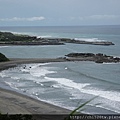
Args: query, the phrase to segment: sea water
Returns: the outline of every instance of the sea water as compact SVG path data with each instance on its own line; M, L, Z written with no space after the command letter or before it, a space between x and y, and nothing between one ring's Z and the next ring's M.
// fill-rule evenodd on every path
M18 67L8 69L0 72L0 79L1 83L5 82L7 84L12 88L16 90L20 91L37 99L60 106L64 108L67 108L72 110L89 100L96 96L98 96L84 107L83 113L109 114L114 113L120 113L120 63L109 63L98 64L93 62L83 61L78 62L64 62L31 64L27 64L16 66ZM7 56L13 58L49 58L64 57L64 55L73 52L83 52L102 53L115 56L120 56L120 26L83 26L75 27L70 27L0 27L0 31L10 31L14 33L19 33L39 36L40 37L51 37L57 38L55 37L68 38L83 39L87 41L111 41L116 45L108 46L90 45L76 44L56 45L32 46L0 46L0 52L4 53Z

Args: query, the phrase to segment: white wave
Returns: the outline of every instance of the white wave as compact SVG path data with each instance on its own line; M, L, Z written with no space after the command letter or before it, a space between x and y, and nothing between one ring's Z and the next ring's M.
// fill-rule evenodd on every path
M5 81L5 83L11 87L12 88L18 90L18 89L14 83L8 82Z
M30 71L30 73L32 76L39 77L45 76L47 74L56 73L56 71L50 71L46 68L45 70L45 67L39 67L41 68L38 67L36 68L32 68Z
M3 77L7 77L7 73L6 75L3 71L0 73L0 77L5 78Z
M120 110L119 109L115 109L115 107L111 105L112 107L112 109L110 108L105 107L101 105L97 105L94 107L101 108L102 108L109 111L117 113L120 113ZM104 114L103 112L102 114Z
M21 69L22 72L30 72L30 70L28 69Z
M10 32L16 35L26 35L26 33L18 32Z
M51 63L41 63L39 64L23 64L20 68L19 66L19 70L21 70L23 72L28 72L29 73L31 69L35 69L33 68L37 69L35 68L39 67L50 64Z
M94 88L92 89L82 89L81 92L94 95L97 96L99 96L113 101L117 101L120 102L120 92L114 91L108 91L102 90L95 88L97 89Z
M42 36L37 36L37 38L51 38L53 36L47 35L40 35Z
M69 79L63 78L53 78L45 77L45 79L58 82L60 84L64 86L66 86L72 88L81 90L83 88L88 85L91 85L87 83L76 83L73 81Z
M60 84L64 86L65 86L76 89L80 90L80 92L81 92L94 95L97 96L99 96L113 101L117 101L120 102L120 93L116 91L110 91L98 89L99 88L87 89L85 87L91 84L87 83L76 83L73 81L69 79L63 78L53 78L45 77L45 79L58 82Z
M102 64L109 65L116 64L114 65L120 64L119 62L117 63L113 62L109 63L102 62L104 63Z
M12 87L12 83L10 82L6 82L5 80L5 83L9 85L11 87Z
M11 79L18 80L19 80L19 77L11 77Z
M4 48L9 47L11 46L0 46L0 48Z
M97 38L75 38L73 39L82 41L93 42L105 42L105 40L101 40Z

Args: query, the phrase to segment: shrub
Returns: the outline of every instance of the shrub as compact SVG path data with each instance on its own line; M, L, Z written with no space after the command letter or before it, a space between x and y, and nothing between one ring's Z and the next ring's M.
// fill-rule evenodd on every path
M9 60L4 54L0 53L0 62L9 61Z

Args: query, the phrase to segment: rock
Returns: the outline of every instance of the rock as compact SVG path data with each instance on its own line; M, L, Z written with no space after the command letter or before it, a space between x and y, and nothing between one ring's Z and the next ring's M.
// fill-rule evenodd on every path
M73 60L78 59L76 60L89 61L95 61L97 63L101 63L106 62L104 63L115 62L120 62L120 58L116 57L114 58L113 56L109 56L101 53L96 54L90 53L71 53L64 56L67 56L69 58L70 57L75 59Z
M92 53L71 53L67 55L64 56L71 57L92 57L96 56Z
M103 61L99 60L94 61L97 63L103 63Z

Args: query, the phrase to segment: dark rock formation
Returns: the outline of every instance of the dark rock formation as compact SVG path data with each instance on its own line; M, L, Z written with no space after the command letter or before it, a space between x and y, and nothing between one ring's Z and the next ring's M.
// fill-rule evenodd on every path
M95 61L97 63L101 63L106 62L104 63L115 62L120 62L120 58L106 55L101 53L96 54L90 53L71 53L64 56L67 56L68 58L72 58L70 57L75 58L77 58L75 59L81 60L81 59L85 61Z
M94 57L96 55L92 53L71 53L67 55L64 56L71 57Z

